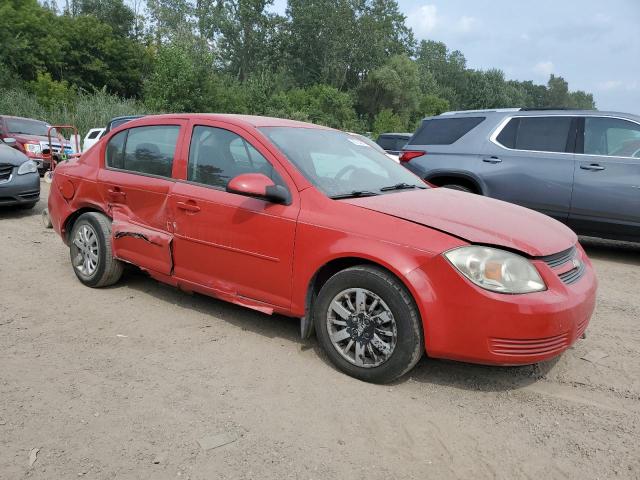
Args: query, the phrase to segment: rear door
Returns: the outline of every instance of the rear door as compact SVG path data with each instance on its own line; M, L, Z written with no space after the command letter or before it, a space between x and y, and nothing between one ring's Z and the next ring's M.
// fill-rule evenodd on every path
M505 119L492 135L488 146L481 159L481 175L486 187L488 196L524 206L539 211L564 222L568 220L573 184L575 143L578 119L571 116L547 116L512 117Z
M172 173L174 160L179 153L179 140L185 121L167 120L166 122L132 128L119 132L108 140L104 152L104 168L100 169L98 179L102 195L113 219L112 228L112 247L115 256L145 269L168 275L172 272L173 264L170 250L172 241L171 220L167 206L169 192L173 184Z
M627 119L599 116L588 116L580 119L579 137L574 191L570 215L570 225L581 232L605 236L614 236L636 238L640 238L640 124Z
M221 122L203 122L193 125L185 145L189 145L188 161L180 175L184 180L176 183L171 193L171 207L175 214L174 247L175 277L203 286L216 295L237 302L242 299L255 300L272 305L288 307L291 300L291 280L293 252L297 218L300 209L296 186L275 158L257 139L238 127ZM262 173L289 190L292 199L289 206L227 192L226 186L230 179L243 173Z

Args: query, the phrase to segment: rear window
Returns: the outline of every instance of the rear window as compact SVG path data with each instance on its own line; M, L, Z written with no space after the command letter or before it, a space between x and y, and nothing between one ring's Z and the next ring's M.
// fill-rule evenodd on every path
M551 117L526 117L512 118L497 136L496 140L505 147L520 150L551 152L566 152L571 151L569 143L569 136L573 119L571 117L549 116Z
M424 120L421 126L414 136L411 143L415 145L449 145L454 143L464 136L483 121L487 117L463 117L459 118L443 118Z
M395 136L382 136L378 137L377 143L383 150L392 151L398 151L402 149L406 144L410 138L406 138Z
M95 139L101 132L101 130L93 130L95 131L91 131L87 136L88 139Z

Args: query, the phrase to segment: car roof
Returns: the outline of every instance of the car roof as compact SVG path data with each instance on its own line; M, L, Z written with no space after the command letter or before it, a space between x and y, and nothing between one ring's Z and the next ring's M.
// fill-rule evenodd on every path
M172 119L194 120L199 119L204 119L214 121L222 121L234 124L240 126L257 128L264 127L293 127L302 128L331 129L331 128L310 123L286 119L271 117L235 114L195 113L189 113L185 114L172 114L150 115L145 116L139 120L146 122L155 120Z
M15 116L7 115L0 115L0 118L9 119L14 119L25 120L43 123L49 125L48 122L41 120L32 118Z

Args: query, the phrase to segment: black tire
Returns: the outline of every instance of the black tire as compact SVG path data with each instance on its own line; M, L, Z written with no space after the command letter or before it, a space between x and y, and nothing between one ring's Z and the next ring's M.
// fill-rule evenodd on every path
M454 184L447 184L442 186L442 188L446 188L465 192L470 193L476 193L468 187L462 185Z
M342 270L331 277L324 285L314 303L313 308L314 327L321 345L331 361L337 368L349 375L364 381L375 383L388 383L402 376L414 367L424 353L424 337L419 312L410 294L397 278L382 268L366 265L361 265ZM342 292L354 288L366 289L379 297L387 304L396 322L397 334L395 347L392 353L382 364L368 368L362 367L348 361L339 353L331 340L327 322L329 308L334 298Z
M112 256L111 231L111 222L109 218L102 214L95 212L88 212L80 216L74 224L69 241L71 262L74 271L79 280L85 285L94 288L98 288L112 285L116 283L122 275L123 269L123 264ZM76 267L77 256L80 255L80 251L74 242L78 232L83 226L87 226L96 233L98 248L98 259L96 269L90 274L85 274Z
M20 209L27 210L33 209L36 206L37 202L32 202L28 203L22 204L19 206Z

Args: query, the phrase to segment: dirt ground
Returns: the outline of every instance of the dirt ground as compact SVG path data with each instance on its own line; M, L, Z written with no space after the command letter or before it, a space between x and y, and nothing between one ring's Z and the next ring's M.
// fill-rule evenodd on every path
M0 479L71 479L274 479L581 478L640 478L640 245L584 239L583 243L595 264L600 282L598 306L585 338L553 362L518 368L499 368L423 359L411 374L391 386L377 386L359 382L332 369L314 341L298 340L298 321L261 314L202 296L185 294L132 271L116 286L96 291L78 283L70 266L68 251L52 230L45 230L39 222L44 201L31 211L0 210ZM218 448L203 449L199 443L216 442L218 434L235 441Z

